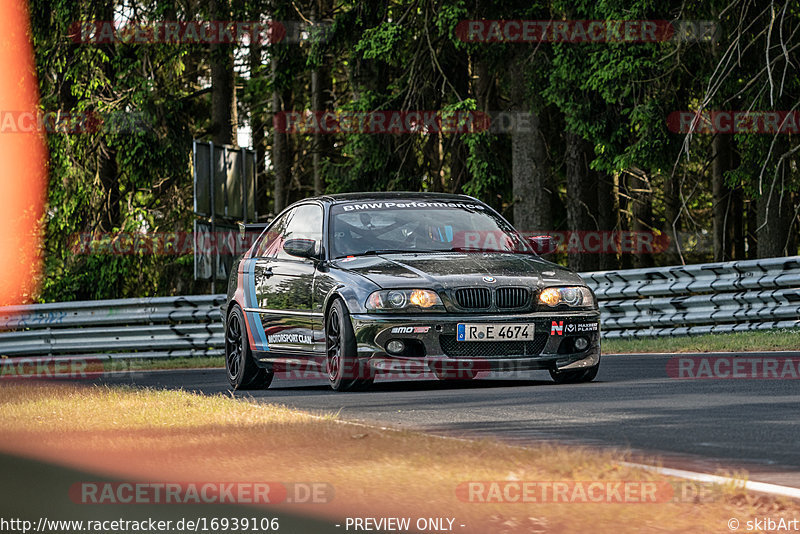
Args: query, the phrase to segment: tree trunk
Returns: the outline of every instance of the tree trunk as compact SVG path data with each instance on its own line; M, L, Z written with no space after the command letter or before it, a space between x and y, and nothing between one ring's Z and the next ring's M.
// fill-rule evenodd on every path
M746 236L747 255L747 259L758 259L758 240L757 236L758 218L758 214L757 199L750 199L746 204L745 212L746 218L746 228L745 232Z
M617 183L620 219L619 230L623 233L631 230L633 217L632 210L633 202L630 182L628 174L626 173L619 176ZM629 269L633 267L633 259L630 253L621 252L619 256L620 269Z
M500 109L498 104L497 83L496 76L489 67L488 61L481 57L477 57L474 61L473 65L474 73L474 93L477 103L477 110L484 112L490 112ZM493 183L486 187L484 201L498 211L502 211L502 196ZM495 155L499 152L496 141L488 141L488 152Z
M256 211L263 214L268 212L269 207L265 203L269 196L265 190L266 162L266 153L267 143L265 114L258 95L259 103L250 107L250 122L253 146L256 155L255 172L255 197ZM263 64L262 59L262 44L256 40L252 40L249 46L250 79L252 80L262 75ZM257 20L253 15L251 20Z
M731 170L731 140L729 135L721 134L716 134L712 142L713 157L712 168L712 204L714 261L720 262L730 260L732 256L733 219L731 191L725 183L725 172Z
M602 235L617 230L619 223L619 213L617 193L613 176L600 172L596 172L597 182L597 223ZM619 268L618 259L616 253L610 252L603 252L599 254L599 269L604 270L609 270Z
M746 258L745 247L745 214L743 192L742 187L737 187L731 191L732 199L731 208L732 230L732 250L733 254L732 259L738 260L742 260Z
M328 65L329 58L327 54L324 54L320 65L314 67L311 73L312 111L324 111L332 108L332 82ZM321 195L325 189L322 169L323 163L329 157L330 149L330 143L327 135L316 131L313 136L314 145L312 155L314 195ZM330 14L329 0L317 0L315 3L312 18L314 22L324 21Z
M530 104L524 72L529 67L521 55L512 60L517 68L507 71L505 78L510 89L510 95L512 99L511 108L515 113L515 128L511 134L513 222L516 228L524 232L539 232L552 230L552 221L550 211L550 200L547 188L549 181L546 149L544 144L540 117Z
M664 230L669 241L668 247L666 253L666 262L670 265L677 265L681 263L679 251L680 241L680 232L682 228L680 216L681 209L680 192L680 179L676 172L664 178L665 225Z
M461 192L461 187L470 180L469 171L467 163L468 149L464 143L462 134L456 133L445 137L449 145L450 159L450 173L449 182L445 184L444 190L453 193ZM466 98L470 95L469 76L469 59L463 51L454 51L453 70L452 82L461 98Z
M512 182L514 206L513 216L515 227L521 231L531 232L552 231L552 220L550 211L549 170L547 163L547 156L540 127L540 119L535 113L529 112L529 127L521 127L512 134Z
M435 132L428 135L423 147L422 151L425 162L425 173L429 179L429 190L435 192L443 192L443 182L441 174L442 167L441 148L441 140L439 132Z
M496 90L494 77L490 71L487 61L481 58L477 58L474 62L475 88L475 93L478 110L486 112L497 109L496 102Z
M626 252L632 256L634 266L638 268L650 267L654 265L653 252L646 247L645 235L652 236L653 224L652 199L652 189L648 175L641 171L636 174L627 173L628 189L632 197L631 214L632 212L631 227L635 237L634 250Z
M791 193L784 189L787 181L785 166L779 173L774 183L765 177L761 195L757 200L758 220L757 236L758 244L758 258L764 258L785 256L789 254L788 243L794 215L791 202Z
M326 134L316 131L313 135L312 162L313 170L313 186L315 195L321 195L324 190L324 186L322 172L322 163L327 157L329 149ZM317 112L326 110L325 97L324 98L327 74L325 67L316 67L311 74L312 96L312 110Z
M583 235L586 230L597 230L597 221L595 215L597 211L597 183L592 179L594 173L590 172L589 164L593 156L591 145L577 134L566 133L566 164L565 168L567 187L567 224L569 232L580 232L570 239L573 244L579 239L577 245L581 246L583 240L578 237ZM571 268L581 272L598 270L599 266L599 256L595 253L584 252L568 254L568 263Z
M286 207L288 197L287 193L290 177L290 150L286 132L280 132L273 128L272 154L272 162L274 174L273 209L275 216ZM282 56L287 51L278 45L273 45L273 52L270 60L274 87L272 95L272 110L274 114L288 110L289 91L277 86L278 73L281 72Z
M233 63L233 55L234 45L229 43L212 43L210 47L210 57L212 90L211 129L212 139L215 144L221 144L237 146L237 128L238 124L235 85L235 75ZM210 6L212 15L216 21L224 21L231 20L231 5L230 0L210 0Z

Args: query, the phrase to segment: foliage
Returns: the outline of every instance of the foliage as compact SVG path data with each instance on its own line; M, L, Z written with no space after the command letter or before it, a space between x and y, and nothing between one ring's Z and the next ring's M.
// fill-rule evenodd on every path
M326 72L323 91L333 112L437 110L444 112L530 110L542 119L540 135L545 141L555 230L565 229L564 207L575 201L565 189L565 133L576 133L591 146L591 169L619 184L614 194L620 203L616 230L632 228L643 201L652 213L651 228L663 232L675 223L684 233L687 261L710 261L712 252L701 244L713 225L712 136L705 134L686 135L669 130L666 119L672 111L702 109L796 110L800 97L800 78L791 52L797 45L800 12L789 1L762 6L742 0L695 3L636 0L623 5L611 0L488 3L459 0L400 0L392 3L306 0L278 7L265 0L232 0L231 17L238 20L271 19L299 24L314 17L324 29L305 42L239 47L236 52L237 99L240 124L264 129L265 171L259 175L260 205L271 199L272 96L278 94L284 109L310 110L312 73ZM69 38L73 22L103 19L109 12L124 20L211 20L210 0L188 4L165 0L107 0L94 4L78 0L31 0L32 24L43 110L94 112L107 119L101 132L49 135L50 171L42 300L125 297L207 291L209 287L191 281L191 256L72 254L72 245L79 233L103 236L117 232L190 232L192 219L191 139L211 136L210 46L203 44L76 44ZM374 134L355 131L325 134L328 144L318 170L328 193L369 190L438 190L471 194L512 216L512 136L494 132ZM716 21L719 29L715 40L629 43L467 43L458 36L459 22L472 19ZM726 187L742 193L749 235L756 224L755 204L766 188L777 186L794 210L798 206L797 135L732 135L736 164L725 171ZM289 134L291 180L287 187L290 202L310 195L313 189L315 137ZM646 177L650 189L635 196L623 184L632 173ZM270 62L280 59L281 68L273 75ZM675 261L674 256L658 256L657 262ZM756 247L750 235L748 254Z

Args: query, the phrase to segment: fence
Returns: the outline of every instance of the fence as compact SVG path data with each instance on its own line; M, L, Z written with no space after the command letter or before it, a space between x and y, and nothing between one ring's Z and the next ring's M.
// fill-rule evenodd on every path
M595 291L600 304L603 335L607 338L630 337L652 337L800 327L800 256L659 268L583 273L584 280Z
M0 308L0 356L56 356L69 355L73 357L140 358L185 357L207 355L218 355L224 343L219 306L224 302L224 295L212 295L110 300L44 304Z
M655 336L673 336L706 333L800 327L800 257L770 259L647 269L585 273L584 278L599 298L603 336L609 338ZM225 295L166 297L47 304L0 308L0 356L61 356L117 359L220 355L224 342L219 309Z

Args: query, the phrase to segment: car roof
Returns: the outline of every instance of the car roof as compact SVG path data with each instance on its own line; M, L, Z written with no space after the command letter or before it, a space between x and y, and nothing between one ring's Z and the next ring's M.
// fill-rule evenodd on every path
M407 199L431 200L448 201L462 201L467 200L479 202L477 199L466 195L428 192L406 192L395 191L391 192L360 192L333 194L310 198L303 200L318 200L336 203L341 202L361 201L368 200Z

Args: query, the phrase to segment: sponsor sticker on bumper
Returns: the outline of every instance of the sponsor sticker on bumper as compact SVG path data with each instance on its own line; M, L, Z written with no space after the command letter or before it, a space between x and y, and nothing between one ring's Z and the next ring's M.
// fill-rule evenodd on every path
M595 322L566 323L562 320L557 321L553 320L551 323L550 335L554 335L563 336L565 333L570 334L592 332L597 332L599 329L599 323Z
M402 326L400 327L395 327L391 328L391 334L415 334L426 333L430 330L431 326Z

